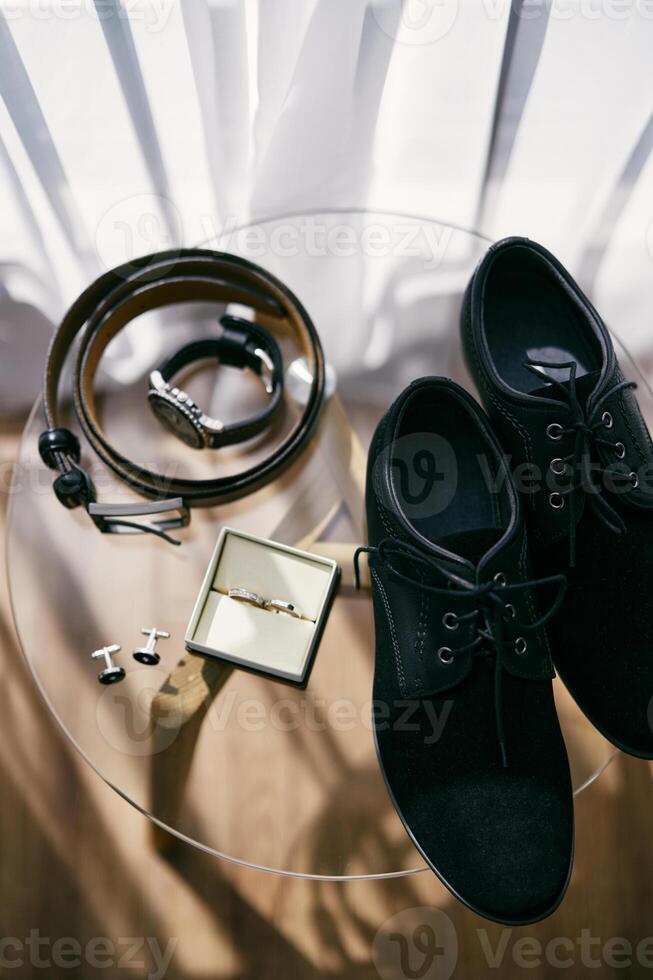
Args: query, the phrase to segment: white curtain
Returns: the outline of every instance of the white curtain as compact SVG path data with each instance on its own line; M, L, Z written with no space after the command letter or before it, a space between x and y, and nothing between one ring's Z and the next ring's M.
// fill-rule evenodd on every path
M141 252L206 240L225 227L280 212L350 206L428 215L496 237L524 233L553 249L592 291L602 311L638 358L653 357L653 341L647 315L653 274L653 0L324 0L0 0L0 412L15 411L36 395L47 337L67 304L100 271ZM404 343L400 337L374 351L374 364Z

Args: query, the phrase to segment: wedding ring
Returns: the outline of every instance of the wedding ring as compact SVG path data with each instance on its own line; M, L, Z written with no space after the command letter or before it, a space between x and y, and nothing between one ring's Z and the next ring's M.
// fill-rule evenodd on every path
M292 603L279 599L270 599L265 602L265 608L276 613L291 616L291 617L301 619L302 615L301 611Z
M263 608L266 604L264 599L257 594L242 588L231 588L228 592L228 597L257 607Z

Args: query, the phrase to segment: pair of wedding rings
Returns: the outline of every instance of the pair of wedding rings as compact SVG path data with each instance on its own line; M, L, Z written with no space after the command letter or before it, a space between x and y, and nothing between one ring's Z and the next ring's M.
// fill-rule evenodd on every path
M302 614L298 607L292 603L279 599L265 599L257 594L248 590L241 588L233 588L228 590L228 597L266 610L280 614L287 615L293 618L302 619Z

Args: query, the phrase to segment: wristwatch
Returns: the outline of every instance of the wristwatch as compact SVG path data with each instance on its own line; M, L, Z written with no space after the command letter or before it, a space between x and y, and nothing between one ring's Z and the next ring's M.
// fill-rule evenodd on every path
M257 435L269 426L282 404L283 384L283 367L280 349L272 334L262 327L243 318L227 314L220 319L223 330L222 336L190 342L178 350L150 374L148 398L153 411L161 423L183 442L194 448L217 448L245 441ZM245 420L228 424L205 414L184 390L170 383L180 370L195 362L209 358L218 360L222 364L242 369L248 368L261 378L269 398L266 408L261 412Z

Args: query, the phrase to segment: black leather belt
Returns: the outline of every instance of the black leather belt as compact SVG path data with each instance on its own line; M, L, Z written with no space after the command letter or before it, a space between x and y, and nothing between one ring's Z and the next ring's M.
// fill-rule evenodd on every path
M53 487L58 498L68 508L83 506L103 532L142 531L168 538L166 531L189 523L188 506L220 504L243 496L270 482L298 457L315 428L324 396L324 359L319 337L306 311L286 286L265 270L240 257L205 249L185 249L151 254L108 271L87 288L68 311L50 345L44 378L43 401L47 429L39 438L39 451L45 464L60 471ZM208 480L178 479L153 472L120 454L107 440L97 416L93 384L102 354L109 343L127 324L142 313L165 306L191 301L237 303L254 309L257 320L273 333L292 336L305 359L311 379L306 404L284 440L263 461L234 475ZM151 503L97 504L93 484L80 462L80 442L72 432L60 425L58 394L60 376L74 340L82 334L76 357L73 387L73 405L85 438L95 452L119 477L143 495L154 499Z

